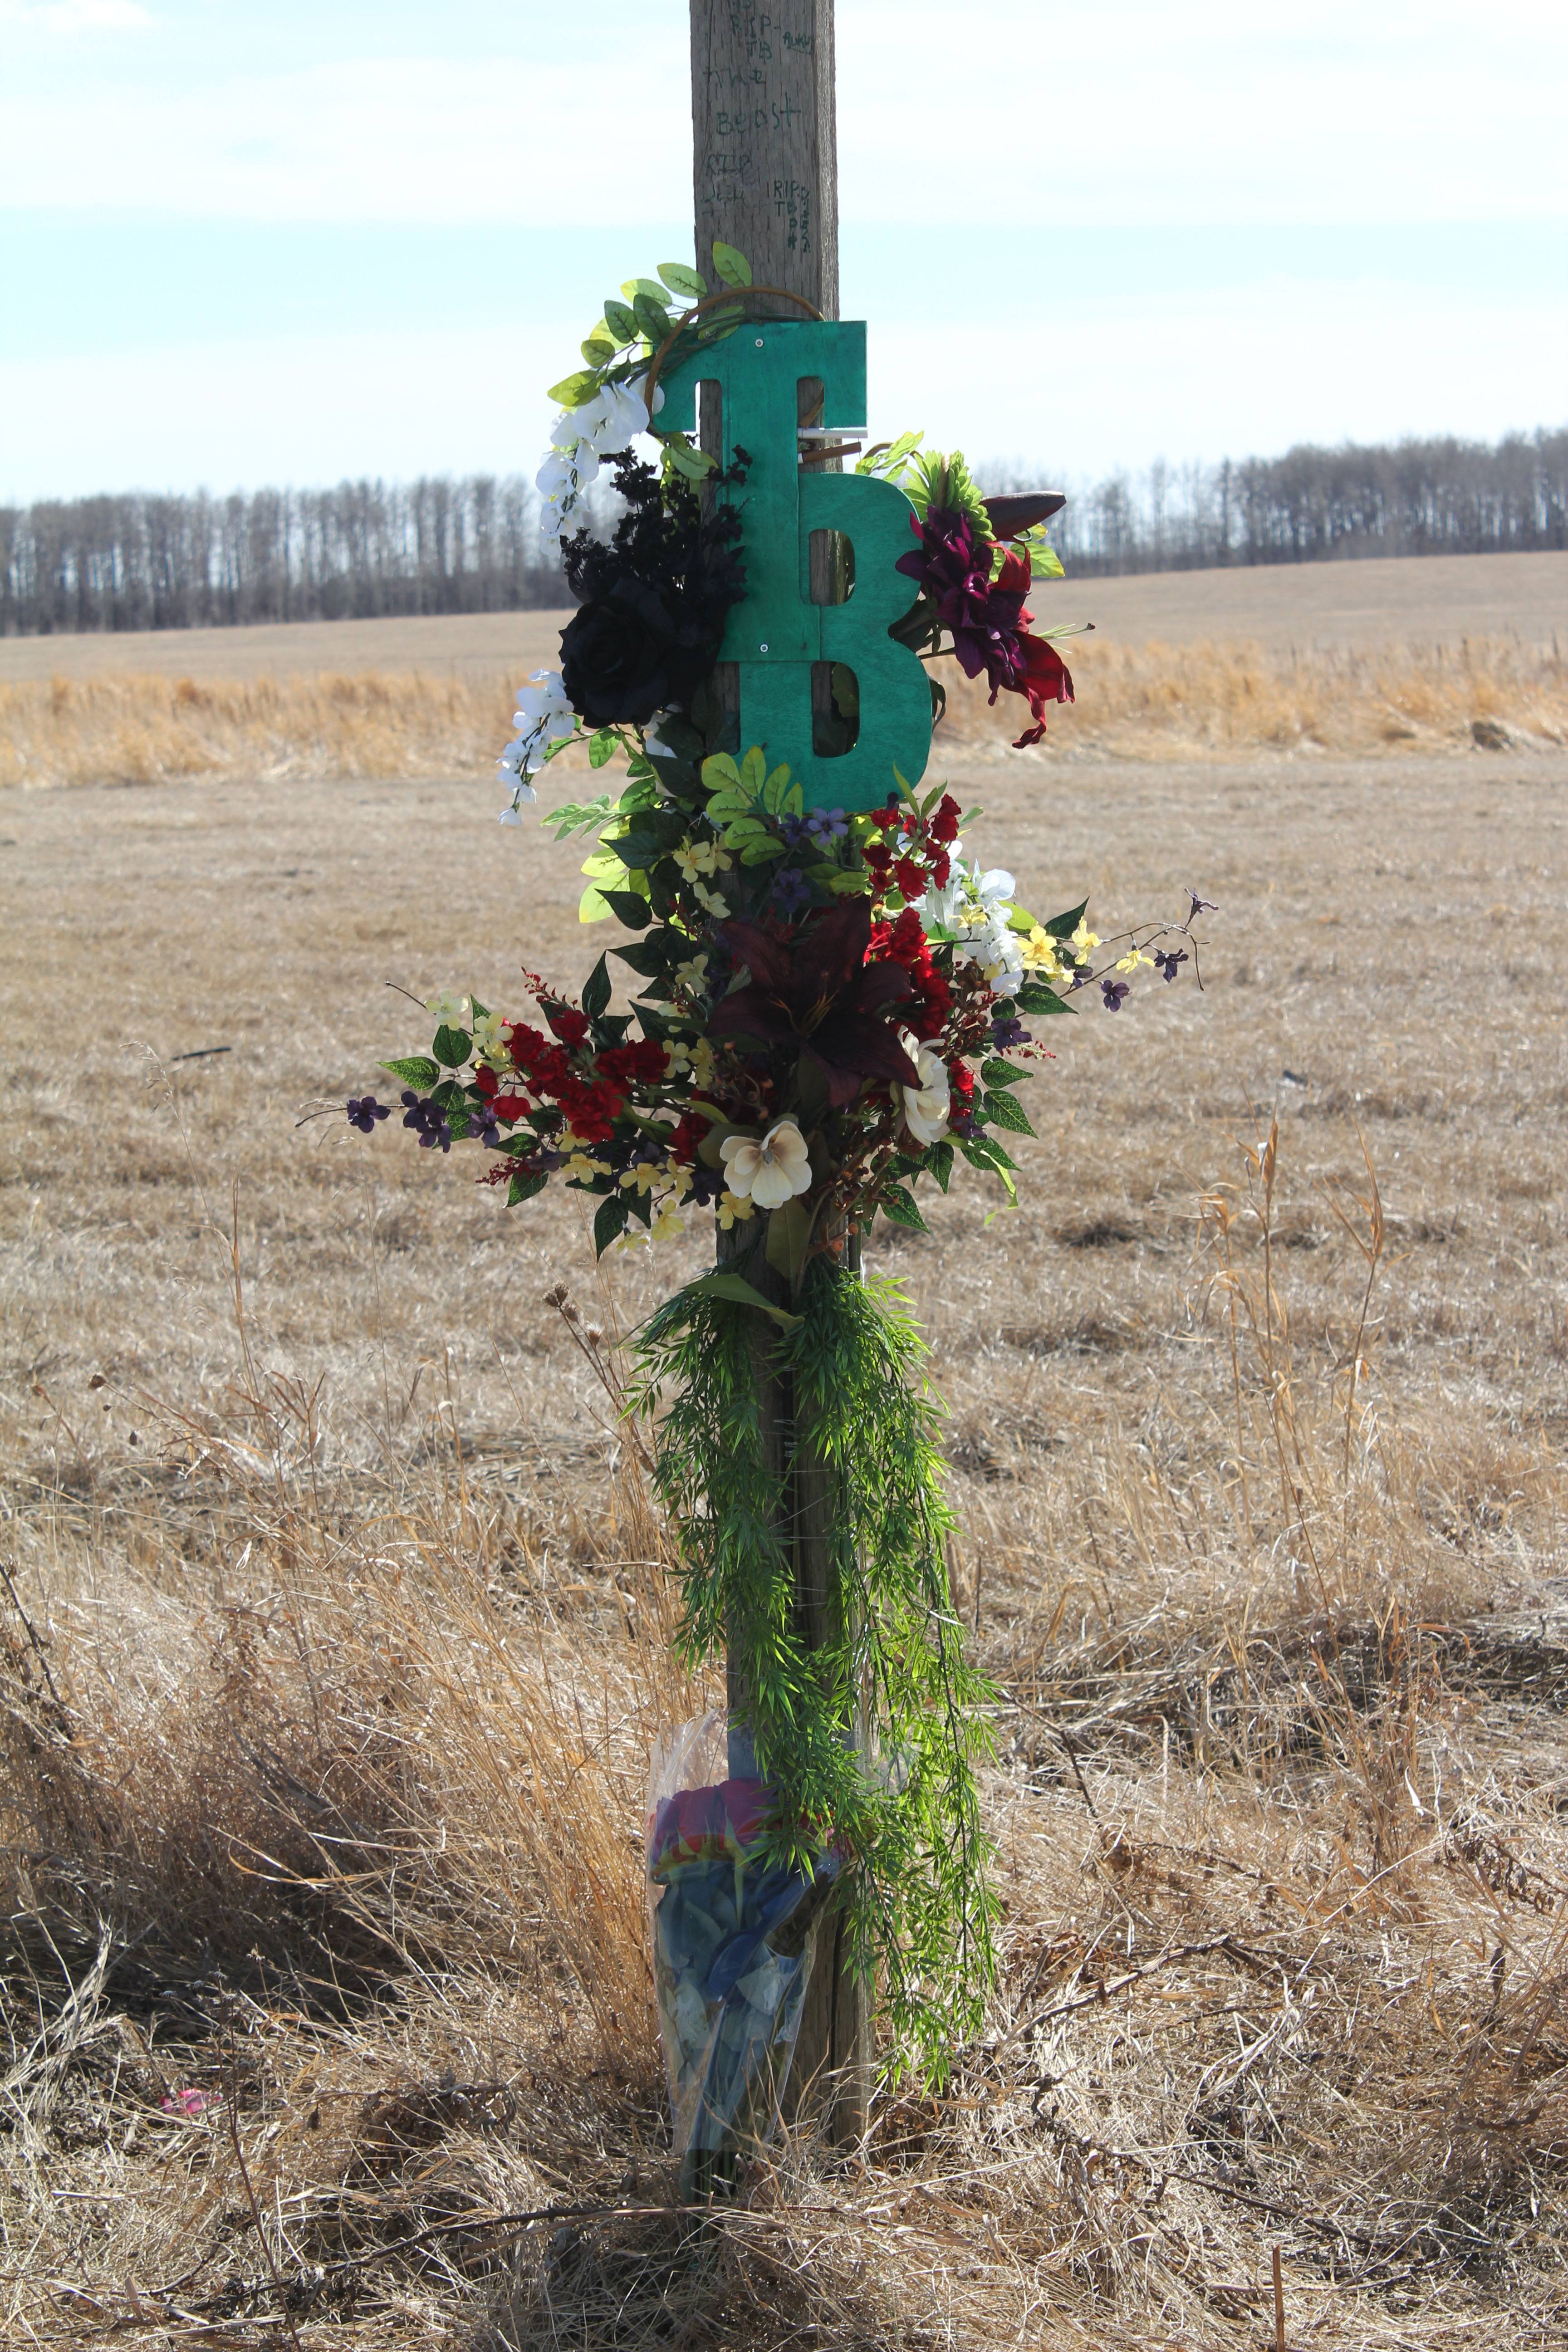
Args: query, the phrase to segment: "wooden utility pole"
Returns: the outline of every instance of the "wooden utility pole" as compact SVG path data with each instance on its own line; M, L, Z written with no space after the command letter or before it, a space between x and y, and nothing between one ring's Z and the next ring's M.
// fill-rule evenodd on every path
M829 320L839 315L833 0L784 0L783 9L766 13L731 0L690 0L695 254L698 269L710 277L715 239L744 252L756 282L802 297ZM752 1352L770 1465L784 1483L786 1525L780 1530L795 1555L797 1629L809 1648L820 1647L828 1634L832 1528L838 1504L836 1479L797 1415L791 1384L773 1369L766 1329L760 1329ZM841 2142L857 2141L867 2128L869 2001L845 1965L841 1913L834 1904L823 1918L792 2076L791 2108L826 2087L829 2130ZM719 1235L721 1259L746 1256L745 1277L780 1304L789 1304L788 1283L764 1265L754 1232ZM752 1769L746 1694L731 1666L727 1693L731 1714L731 1771ZM836 601L833 550L812 547L812 592L817 602Z

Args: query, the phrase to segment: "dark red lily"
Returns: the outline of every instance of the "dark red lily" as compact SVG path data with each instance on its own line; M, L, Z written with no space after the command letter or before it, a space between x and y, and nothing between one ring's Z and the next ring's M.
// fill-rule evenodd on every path
M802 1061L815 1064L826 1080L829 1100L837 1108L849 1105L868 1077L920 1086L920 1074L885 1017L889 1007L912 993L909 975L895 962L866 963L872 926L870 900L861 896L840 903L786 941L746 920L722 925L718 935L751 972L750 984L719 1001L709 1021L710 1035L744 1034L772 1044L797 1046Z
M1046 707L1051 702L1068 702L1075 699L1072 677L1064 661L1050 642L1023 632L1016 640L1026 660L1025 677L1019 690L1026 695L1036 724L1015 741L1015 748L1024 748L1040 742L1046 732Z

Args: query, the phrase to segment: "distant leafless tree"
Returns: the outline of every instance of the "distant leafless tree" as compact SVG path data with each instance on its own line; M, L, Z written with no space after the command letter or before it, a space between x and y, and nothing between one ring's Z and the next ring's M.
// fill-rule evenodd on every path
M424 478L411 485L344 481L332 489L193 496L109 495L0 510L0 634L132 630L413 614L489 612L552 605L564 597L559 565L539 539L537 496L521 477ZM984 470L987 488L1071 487L1070 503L1055 528L1058 546L1076 572L1100 573L1371 556L1568 548L1568 430L1509 436L1494 446L1442 439L1324 449L1303 444L1276 459L1172 467L1159 459L1136 486L1124 473L1074 488L1035 463Z
M222 499L127 494L0 509L0 634L134 630L409 614L500 611L560 604L564 595L559 566L539 538L537 497L524 479L427 478L410 485L346 481L328 490L263 490Z
M1137 487L1120 472L1098 483L1071 484L1034 463L983 469L986 488L1067 487L1070 503L1052 530L1057 545L1074 571L1100 573L1379 556L1568 548L1568 430L1510 436L1492 446L1447 438L1326 449L1302 444L1279 458L1172 467L1157 459Z

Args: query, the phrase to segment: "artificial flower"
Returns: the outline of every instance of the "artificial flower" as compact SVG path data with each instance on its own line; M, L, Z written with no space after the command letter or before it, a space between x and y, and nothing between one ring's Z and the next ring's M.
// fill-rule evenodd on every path
M471 1025L474 1053L477 1057L502 1067L510 1057L504 1033L510 1025L503 1015L492 1011L474 1014Z
M755 1204L751 1198L726 1189L721 1195L716 1206L716 1219L721 1231L730 1231L737 1223L748 1221L755 1213Z
M1055 979L1064 974L1057 940L1037 923L1020 942L1020 957L1024 968L1047 979Z
M682 1231L684 1223L674 1202L666 1204L654 1219L650 1230L650 1238L656 1242L672 1238Z
M943 1139L950 1121L952 1088L948 1068L942 1055L931 1045L921 1045L914 1053L921 1081L918 1089L905 1086L899 1090L905 1125L915 1140L923 1146L931 1146Z
M1100 936L1090 929L1085 918L1081 918L1071 937L1070 944L1080 961L1091 953L1093 950L1100 944Z
M795 1118L786 1118L777 1122L760 1140L738 1135L726 1136L719 1148L730 1191L742 1198L750 1197L758 1206L771 1211L810 1189L812 1179L808 1147Z
M456 1031L467 1029L469 1014L469 998L466 995L444 990L426 1001L426 1008L438 1027L445 1026Z
M803 927L788 943L753 923L736 921L722 925L720 936L752 975L748 985L719 1000L709 1020L710 1035L745 1035L797 1050L801 1062L814 1065L826 1080L829 1101L838 1108L852 1103L867 1079L889 1079L918 1086L918 1072L885 1017L889 1007L912 993L909 975L896 962L866 963L873 919L870 899L860 896L842 901Z

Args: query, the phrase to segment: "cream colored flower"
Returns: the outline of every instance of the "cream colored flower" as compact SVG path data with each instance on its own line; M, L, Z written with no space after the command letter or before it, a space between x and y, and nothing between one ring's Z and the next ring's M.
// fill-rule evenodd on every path
M673 983L677 989L698 994L704 992L709 959L705 952L676 966L673 975Z
M929 1045L914 1045L912 1039L907 1041L920 1070L921 1087L918 1091L904 1085L899 1088L905 1125L917 1142L930 1147L942 1139L947 1130L951 1111L951 1081L948 1067L938 1052Z
M719 1148L731 1191L742 1197L750 1196L759 1207L772 1210L809 1190L812 1181L808 1148L795 1120L787 1118L777 1122L759 1141L737 1134L725 1138Z
M474 1015L472 1026L473 1047L476 1058L500 1066L510 1065L510 1056L503 1037L503 1031L513 1025L500 1013L488 1012Z
M442 990L427 1001L426 1008L437 1025L461 1030L467 1027L469 1011L469 1000L468 995Z
M654 1241L662 1241L679 1234L683 1229L683 1221L673 1202L668 1202L656 1216L650 1228L651 1237Z
M749 1220L754 1213L754 1204L752 1200L727 1190L721 1195L717 1207L717 1221L721 1230L730 1231L736 1223Z

